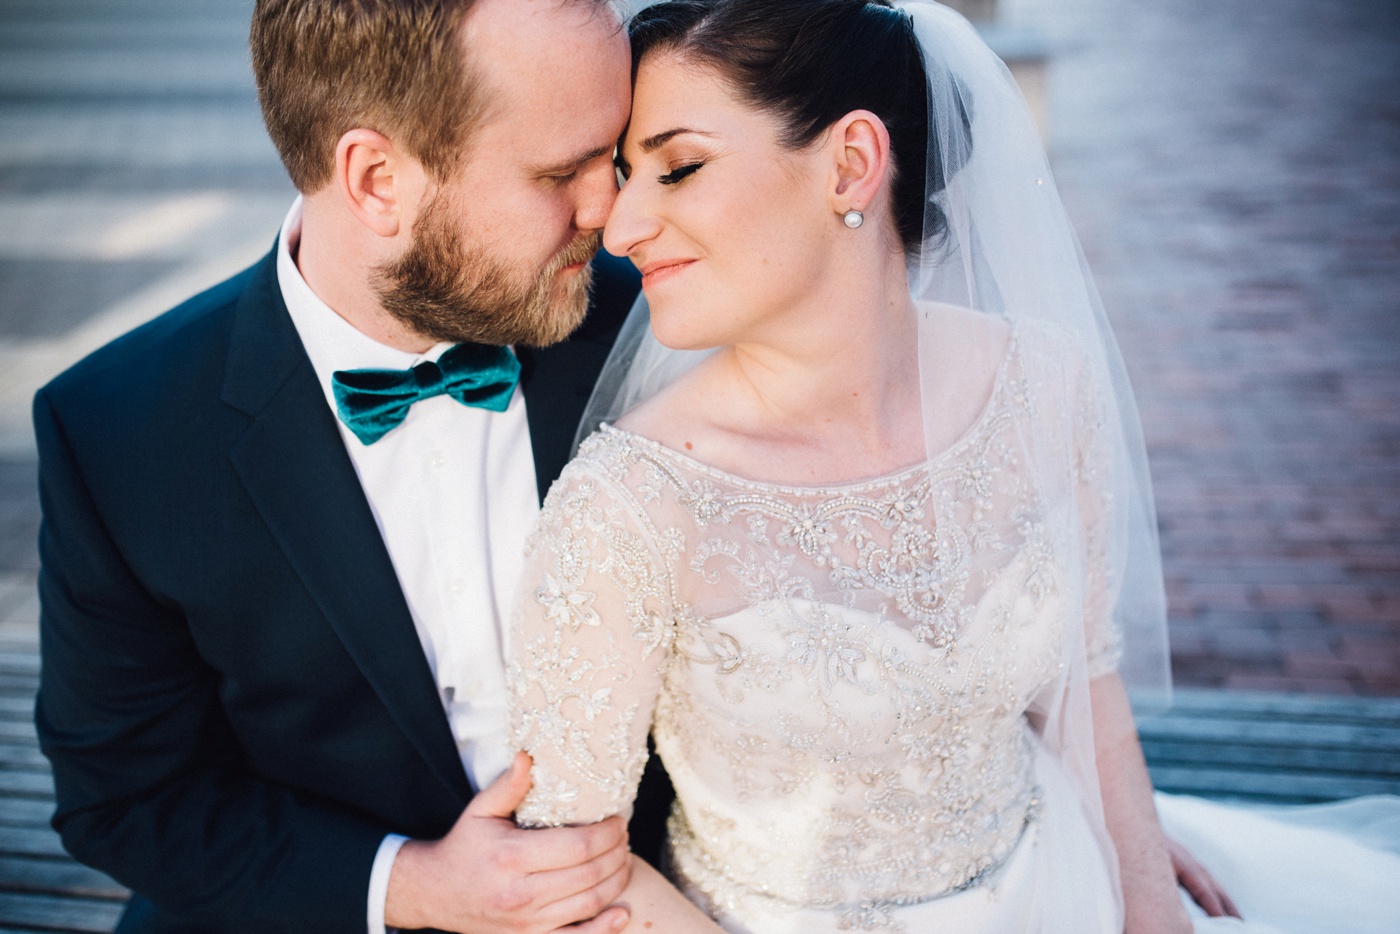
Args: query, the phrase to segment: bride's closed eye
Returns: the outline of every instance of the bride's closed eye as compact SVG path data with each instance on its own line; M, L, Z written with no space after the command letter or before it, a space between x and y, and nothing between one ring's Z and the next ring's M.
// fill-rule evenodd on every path
M703 162L695 162L680 166L665 174L658 176L657 181L664 185L673 185L678 183L702 168L704 164Z

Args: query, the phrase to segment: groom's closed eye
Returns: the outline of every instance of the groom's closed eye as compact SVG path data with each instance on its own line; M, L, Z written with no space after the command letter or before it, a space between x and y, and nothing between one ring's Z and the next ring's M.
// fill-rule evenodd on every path
M532 174L537 178L557 184L562 184L572 180L585 165L599 158L612 156L612 147L601 147L556 163L534 167Z

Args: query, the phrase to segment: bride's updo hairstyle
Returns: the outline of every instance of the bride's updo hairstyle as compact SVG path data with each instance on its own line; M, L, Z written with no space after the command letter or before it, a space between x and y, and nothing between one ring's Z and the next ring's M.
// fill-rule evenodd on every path
M937 243L947 226L939 207L927 202L967 160L971 144L966 100L959 100L961 125L953 135L958 145L930 148L928 81L910 17L883 0L665 0L640 11L630 22L634 78L641 62L650 53L665 51L717 71L742 100L778 119L782 129L781 142L794 151L811 145L837 120L855 110L868 110L881 118L890 134L893 166L890 191L895 226L906 255L916 257L923 242ZM936 139L949 137L945 127Z

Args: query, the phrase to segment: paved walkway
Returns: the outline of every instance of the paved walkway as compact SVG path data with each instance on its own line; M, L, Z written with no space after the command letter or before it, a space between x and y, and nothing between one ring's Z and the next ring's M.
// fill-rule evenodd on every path
M1117 327L1142 403L1157 485L1170 592L1177 678L1186 685L1400 695L1400 104L1400 8L1390 0L1168 0L1002 0L1012 19L1039 25L1052 38L1050 136L1057 174ZM28 399L48 376L109 338L251 261L268 246L292 193L259 124L243 43L249 4L234 0L0 0L0 650L34 649L35 507Z
M1149 3L1060 0L1059 43L1052 79L1054 155L1059 179L1096 272L1139 393L1156 485L1169 590L1176 675L1181 683L1249 688L1400 695L1400 102L1400 5L1388 0L1162 0Z

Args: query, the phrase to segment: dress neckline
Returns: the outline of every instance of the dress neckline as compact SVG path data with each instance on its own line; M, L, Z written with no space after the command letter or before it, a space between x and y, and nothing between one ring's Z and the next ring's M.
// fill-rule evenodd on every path
M619 438L679 464L689 470L737 487L803 496L827 494L850 494L869 489L895 485L938 467L954 455L970 445L983 431L998 407L997 403L1004 392L1010 362L1017 352L1019 334L1013 325L1006 351L998 365L987 401L969 427L952 443L930 459L879 476L844 482L811 485L750 479L713 466L652 439L606 422L600 424L599 431Z

